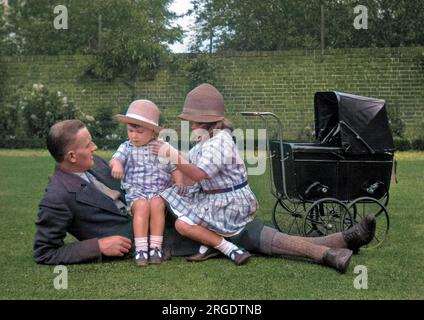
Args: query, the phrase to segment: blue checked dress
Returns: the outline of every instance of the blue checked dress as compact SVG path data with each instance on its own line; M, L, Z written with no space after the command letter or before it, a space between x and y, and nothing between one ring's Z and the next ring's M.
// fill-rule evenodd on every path
M151 151L150 143L146 145L139 147L134 146L130 141L123 142L112 157L121 162L124 167L124 177L121 184L121 188L126 191L126 200L128 205L138 199L149 200L156 196L159 196L160 192L172 185L171 176L171 172L176 168L170 162L153 154Z
M189 188L189 194L183 197L177 194L175 187L169 188L160 194L167 202L178 217L187 219L194 223L224 236L234 235L242 230L246 224L253 220L257 209L257 203L256 198L248 185L240 189L224 193L208 194L201 190L212 190L228 188L241 184L247 180L246 168L239 154L235 143L229 130L222 130L212 138L198 144L189 151L189 161L204 171L211 178L202 181Z

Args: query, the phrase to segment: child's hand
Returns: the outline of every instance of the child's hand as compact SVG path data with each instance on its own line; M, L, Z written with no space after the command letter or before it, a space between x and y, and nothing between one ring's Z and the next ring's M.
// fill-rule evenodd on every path
M120 180L124 177L124 169L122 165L119 161L113 161L115 162L111 163L111 174L113 178Z
M116 179L121 180L124 176L124 172L122 168L117 168L112 170L112 177L114 177Z

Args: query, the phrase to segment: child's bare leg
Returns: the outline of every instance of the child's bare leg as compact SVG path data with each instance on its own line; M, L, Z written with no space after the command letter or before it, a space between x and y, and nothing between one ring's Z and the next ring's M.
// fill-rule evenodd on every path
M158 197L154 197L154 198L150 200L151 215L150 218L150 234L149 238L150 248L149 254L150 258L150 263L154 264L158 264L162 262L162 250L163 236L165 220L165 204L162 198Z
M153 235L159 236L163 236L165 220L165 204L164 200L160 197L156 197L150 200L150 234Z
M134 238L136 250L135 262L137 266L143 266L147 265L148 261L148 233L150 213L150 205L148 201L143 199L139 199L134 202L131 208L133 216L133 224Z
M246 262L250 256L250 254L244 250L242 250L238 247L232 243L226 240L222 237L213 232L208 229L198 225L193 225L181 220L182 219L177 219L175 226L178 232L182 235L186 237L201 243L207 246L212 247L226 255L238 265L240 265Z
M134 202L131 209L133 216L133 229L135 237L147 237L148 233L149 224L150 216L150 205L149 201L143 199L139 199Z
M214 247L218 246L222 241L223 237L219 236L215 233L204 227L197 225L191 225L179 219L177 219L175 223L176 230L182 235L186 237L201 243L207 246Z

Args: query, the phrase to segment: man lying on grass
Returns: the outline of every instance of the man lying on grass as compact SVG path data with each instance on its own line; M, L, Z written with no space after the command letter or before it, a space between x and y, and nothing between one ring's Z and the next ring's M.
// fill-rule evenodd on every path
M131 255L133 235L132 228L132 220L126 209L124 195L120 189L118 180L112 178L109 165L102 159L93 155L97 147L93 142L90 133L82 122L78 120L67 120L55 124L50 130L47 140L47 148L57 164L44 196L40 203L40 209L36 225L36 232L34 244L34 258L37 263L50 264L69 264L96 261L100 261L106 257L127 257ZM171 253L175 255L189 255L197 252L199 245L179 235L174 228L167 228L164 241L164 258ZM64 240L68 232L80 241L73 243L65 244Z
M34 244L34 258L37 263L50 264L68 264L85 262L100 261L106 257L129 257L133 251L131 219L126 210L125 199L117 181L112 178L108 164L93 154L97 148L84 124L78 120L66 120L53 125L47 138L47 148L56 162L56 168L43 198L40 203L40 209L36 225L36 232ZM257 218L247 225L237 237L232 237L231 241L250 250L262 254L306 258L312 261L334 268L343 274L347 270L352 253L371 241L375 232L375 219L367 216L363 221L344 232L316 238L293 237L279 232L265 225ZM199 252L199 244L183 237L176 232L173 224L168 224L164 236L164 261L171 256L186 256L199 255L199 262L216 255L206 252ZM66 244L64 240L68 232L80 241Z

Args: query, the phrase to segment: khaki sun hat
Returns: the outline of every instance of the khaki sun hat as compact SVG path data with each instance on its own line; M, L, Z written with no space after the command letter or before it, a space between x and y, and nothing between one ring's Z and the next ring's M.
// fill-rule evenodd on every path
M161 131L163 128L158 125L159 121L160 110L152 101L146 100L134 100L129 106L126 115L119 114L114 117L120 122L124 123L137 125L151 129L157 132Z
M182 112L179 116L180 119L202 123L208 123L220 121L224 119L225 106L222 94L213 86L209 84L201 84L187 94Z

